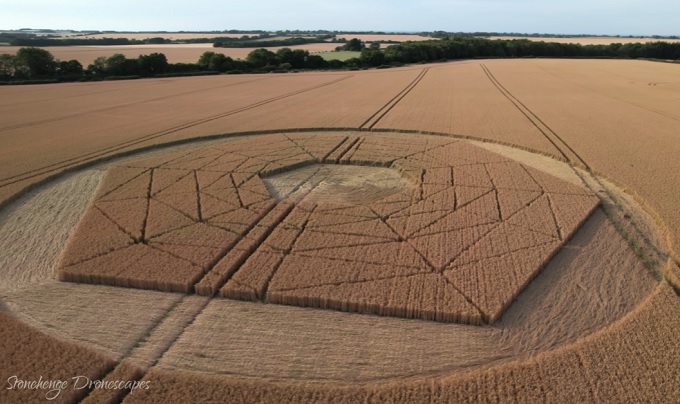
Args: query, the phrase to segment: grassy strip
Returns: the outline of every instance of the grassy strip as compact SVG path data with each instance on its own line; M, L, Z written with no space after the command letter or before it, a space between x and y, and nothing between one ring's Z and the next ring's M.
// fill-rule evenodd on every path
M315 53L316 55L321 56L324 60L328 61L333 60L346 61L353 58L359 58L362 52L352 51L329 51L327 52L323 52Z

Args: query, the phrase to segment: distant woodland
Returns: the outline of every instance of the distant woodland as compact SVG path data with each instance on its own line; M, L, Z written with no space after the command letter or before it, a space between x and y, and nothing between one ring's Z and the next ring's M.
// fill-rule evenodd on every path
M154 53L130 59L121 54L98 58L90 65L86 67L76 60L57 61L47 49L32 46L20 48L15 55L5 54L0 56L0 81L7 83L27 83L102 80L189 75L285 72L326 69L339 69L388 68L405 64L439 62L450 60L482 58L606 58L680 61L680 43L659 42L598 45L587 45L534 41L526 39L491 39L469 36L442 36L441 39L393 44L384 49L374 46L367 47L358 39L336 41L343 43L338 49L359 51L358 56L344 61L327 59L300 49L281 48L274 52L266 49L273 41L278 46L293 46L286 41L310 40L317 41L321 39L297 37L278 39L269 39L261 34L255 43L251 38L232 38L224 42L216 42L214 46L257 47L243 60L235 60L218 52L209 51L204 53L196 63L169 63L165 55L161 53Z

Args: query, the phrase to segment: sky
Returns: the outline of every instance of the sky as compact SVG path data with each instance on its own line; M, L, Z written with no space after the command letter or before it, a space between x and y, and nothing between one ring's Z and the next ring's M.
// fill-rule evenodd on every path
M439 30L453 32L496 32L619 35L680 35L680 0L493 0L344 0L340 1L318 0L127 0L0 0L0 30L36 28L87 30L146 31L277 30L312 30L418 32Z

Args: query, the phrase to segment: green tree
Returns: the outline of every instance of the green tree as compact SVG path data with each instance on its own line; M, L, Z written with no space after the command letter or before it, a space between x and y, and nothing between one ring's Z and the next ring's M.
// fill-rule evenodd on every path
M216 55L216 53L211 51L205 51L200 57L197 63L198 64L200 68L204 69L209 70L208 67L211 63L211 59Z
M24 48L21 48L17 51L16 56L18 63L24 65L28 68L29 74L31 78L38 77L46 77L53 76L56 71L57 64L52 54L49 52L43 49L32 47L28 47Z
M309 56L309 52L305 50L299 49L292 50L289 48L280 48L276 53L277 57L281 63L286 63L290 64L291 68L299 69L305 67L305 59Z
M104 70L104 74L112 76L120 76L127 75L126 68L126 57L122 54L115 54L105 59Z
M374 66L372 67L379 66L385 64L385 56L383 52L379 50L363 49L360 55L360 59L364 65L369 66Z
M305 61L305 67L311 69L318 69L326 67L328 64L326 60L322 57L318 55L308 55Z
M140 72L140 68L138 59L128 59L122 54L115 54L109 57L97 57L92 64L88 66L88 71L93 75L97 77L116 76L125 76L138 75Z
M101 57L97 57L93 62L93 63L88 66L87 70L92 74L95 76L102 76L106 75L106 64L107 58L103 56Z
M2 54L0 57L0 80L5 81L16 79L25 79L29 77L30 72L27 66L19 62L19 61L15 55L6 54Z
M82 64L77 60L71 60L67 61L60 61L57 66L57 74L60 76L66 76L74 78L78 76L82 76L84 71Z
M218 71L223 72L231 70L234 68L234 62L232 58L228 57L221 53L208 51L203 53L199 59L198 63L199 67L203 70Z
M168 68L168 62L166 56L162 53L154 53L147 55L140 55L137 60L139 66L139 70L140 74L147 76L152 76L158 74L164 73Z
M145 43L152 44L163 44L171 42L171 41L164 39L166 38L160 37L152 37L154 38L149 38L144 40Z
M342 49L348 51L361 51L365 46L365 45L362 41L357 38L352 38L346 43L342 46Z
M248 54L246 60L254 65L255 67L260 68L270 65L278 65L276 54L264 48L260 48L252 51Z

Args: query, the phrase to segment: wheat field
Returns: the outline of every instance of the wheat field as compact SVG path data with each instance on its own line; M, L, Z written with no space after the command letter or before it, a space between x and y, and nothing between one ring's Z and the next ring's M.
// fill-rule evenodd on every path
M461 61L380 70L153 79L135 81L0 87L0 201L0 312L6 336L0 348L3 376L63 378L79 372L93 378L145 382L152 388L108 392L93 388L62 393L64 400L147 402L224 400L258 402L455 401L663 402L678 396L678 360L673 338L679 322L680 213L677 209L680 114L680 83L676 65L642 61L537 59ZM0 401L37 400L47 391L3 390Z

